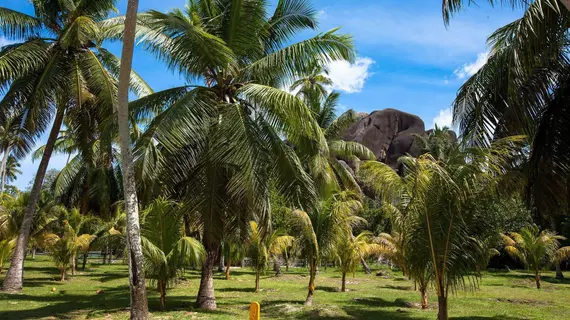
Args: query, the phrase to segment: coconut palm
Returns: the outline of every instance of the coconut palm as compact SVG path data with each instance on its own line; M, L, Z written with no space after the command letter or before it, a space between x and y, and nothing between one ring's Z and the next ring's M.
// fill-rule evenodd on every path
M5 183L9 183L15 180L16 180L17 176L23 173L19 169L21 166L18 161L14 156L9 156L4 169L5 181Z
M442 0L442 10L445 23L448 24L453 14L459 11L464 8L464 7L474 3L473 1L469 0ZM527 8L531 4L535 2L540 2L541 0L499 0L486 0L492 5L499 3L514 8ZM552 6L555 8L559 8L558 0L544 0L544 5ZM559 0L567 10L570 10L570 0Z
M91 114L101 114L111 118L116 102L116 76L120 60L102 47L105 32L102 22L114 9L115 0L74 1L34 0L32 4L34 8L34 16L0 7L0 30L6 38L17 40L15 44L5 46L0 52L0 88L8 90L0 103L0 109L3 114L13 113L25 115L21 123L21 127L36 134L44 132L54 115L53 123L31 192L29 204L8 273L4 281L3 288L9 291L20 291L22 287L23 265L30 227L40 193L42 182L65 114L77 111L89 110ZM134 72L131 77L132 91L141 95L152 91Z
M292 212L292 216L296 238L296 245L302 256L308 260L309 264L309 277L308 294L305 303L307 305L312 305L315 288L315 282L317 269L323 256L331 256L335 251L335 245L339 242L341 238L349 236L346 230L352 230L353 226L362 220L355 215L363 207L360 198L357 194L346 191L334 194L327 200L320 201L319 205L316 209L305 212L306 211L296 210Z
M270 259L277 259L279 255L281 255L287 247L291 246L294 240L294 237L286 235L281 231L277 230L267 234L267 231L260 228L256 221L250 221L250 225L249 236L247 244L247 251L248 255L251 259L252 266L256 273L255 286L255 292L258 293L260 287L259 285L260 275L265 269Z
M356 237L352 236L352 231L349 231L349 234L345 234L345 236L341 237L335 246L335 252L339 263L339 267L342 274L341 283L341 291L346 292L346 277L347 273L354 273L358 268L362 260L374 254L378 254L380 247L378 244L373 243L373 233L365 231L357 235Z
M334 30L320 34L310 39L285 46L292 37L302 30L316 27L315 12L305 1L279 1L273 14L267 14L268 5L262 0L250 0L237 2L200 0L189 2L186 11L176 10L166 13L151 11L140 15L137 30L142 45L166 62L168 66L186 76L192 85L167 90L149 96L131 104L134 113L157 115L137 143L134 154L141 170L141 185L183 201L185 210L202 228L202 241L207 253L202 269L201 283L196 303L204 309L216 309L212 268L219 254L223 233L230 234L235 229L246 230L248 221L255 220L262 224L267 222L269 182L274 177L281 193L286 194L293 203L310 203L315 196L310 179L304 171L293 150L282 141L283 136L299 147L320 149L321 134L308 109L301 100L277 88L287 79L303 76L316 60L325 64L334 60L355 58L351 37L339 34ZM118 17L111 29L115 30L114 36L121 38L121 24L124 18Z
M160 294L161 304L161 308L164 310L166 306L166 288L174 285L184 266L197 265L202 261L205 253L203 246L198 240L184 235L180 205L162 198L158 198L146 208L142 214L142 223L141 234L145 270L145 277L155 283Z
M65 220L57 220L62 224L59 228L55 227L53 231L44 233L42 237L42 244L54 262L61 273L61 281L65 281L66 271L70 266L73 274L75 269L75 263L78 252L79 253L88 251L90 244L95 237L90 234L80 234L88 220L79 214L78 210L74 209L68 213L64 208L59 218Z
M488 43L491 48L487 63L461 87L453 104L455 121L459 124L463 136L472 144L486 146L495 138L516 134L528 135L530 158L519 166L528 178L530 202L537 213L548 219L562 208L566 211L570 211L570 203L567 199L570 177L570 154L567 142L570 136L570 119L568 105L570 82L569 74L570 66L567 54L568 46L568 29L570 25L570 12L559 4L567 5L569 1L541 0L533 1L512 1L511 4L527 3L524 15L520 18L494 32L488 39ZM465 1L444 1L449 8L456 8Z
M404 167L404 176L400 177L385 164L378 162L366 162L361 167L361 173L364 183L375 190L384 198L385 202L399 208L403 220L399 232L406 235L404 256L412 258L405 259L407 273L422 286L428 278L437 290L439 308L438 319L448 319L447 308L447 299L449 291L468 286L476 286L476 280L472 275L483 255L487 254L478 238L485 230L481 231L487 218L482 211L473 209L473 203L492 190L496 193L502 173L522 141L523 137L513 137L495 141L490 148L460 148L456 146L446 161L436 160L429 152L417 158L403 157L399 160Z
M23 125L24 113L17 114L13 112L7 112L4 116L5 119L0 127L0 152L3 152L2 161L0 167L0 194L4 192L5 186L8 178L14 177L12 173L7 172L9 161L11 161L11 165L15 164L29 153L35 141L35 135L29 131Z
M531 226L522 229L520 233L512 232L507 235L502 235L505 246L504 248L507 253L513 257L519 260L530 270L534 273L537 289L541 289L540 279L540 275L543 268L570 258L570 246L560 248L560 241L567 239L548 230L541 230L535 226Z

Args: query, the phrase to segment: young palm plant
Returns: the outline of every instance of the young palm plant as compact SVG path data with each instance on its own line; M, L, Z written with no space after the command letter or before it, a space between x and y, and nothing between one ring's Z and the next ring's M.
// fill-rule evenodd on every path
M341 283L341 291L346 293L346 277L347 273L355 273L362 260L368 257L380 253L380 246L373 242L373 234L369 232L365 231L354 237L351 230L345 236L340 238L336 245L335 253L339 262L339 267L342 274Z
M189 2L185 12L176 9L168 13L152 11L139 15L138 35L142 45L195 84L158 92L131 104L134 114L156 114L135 146L134 154L140 171L141 184L184 203L184 209L202 229L202 241L207 253L202 268L201 283L196 303L203 309L216 309L212 270L219 254L223 234L230 234L236 229L246 230L250 220L265 224L268 219L269 180L275 179L278 191L297 205L311 203L315 197L312 183L292 149L283 142L283 136L300 148L327 148L321 145L322 135L309 110L301 100L279 89L285 80L303 76L316 61L325 64L335 60L352 60L354 56L352 39L333 30L304 41L286 46L290 39L304 29L314 29L316 13L304 0L279 0L273 14L268 14L266 1L259 0L231 1L199 0ZM110 36L121 38L123 17L118 17L110 26Z
M254 221L250 221L250 230L247 248L248 246L247 252L251 260L252 268L256 271L255 286L255 292L258 293L260 288L260 275L266 268L268 263L271 258L276 259L288 247L293 243L294 239L292 236L284 235L281 231L277 230L267 234L267 231L260 228L258 224Z
M437 291L439 308L438 320L448 319L447 298L450 289L462 288L467 285L476 286L478 280L472 276L482 256L486 255L485 249L478 237L486 218L483 212L472 210L473 202L481 201L480 195L486 194L492 189L496 194L498 183L505 168L523 140L522 136L496 140L489 148L462 148L457 144L444 160L438 160L429 154L422 155L416 159L403 156L400 160L405 170L402 178L384 164L377 162L367 162L361 166L362 181L382 195L387 203L396 203L405 220L398 232L406 234L404 255L407 271L420 285L428 279L432 282Z
M201 263L205 254L204 248L200 242L194 238L186 236L184 234L181 211L179 205L163 198L158 198L146 208L142 214L142 225L141 232L145 271L145 277L155 283L160 294L160 303L163 310L166 308L166 290L168 286L173 286L180 275L182 268Z
M59 222L60 226L55 226L52 231L44 233L42 237L42 245L47 251L61 273L61 281L65 281L66 271L70 267L73 274L76 266L76 258L79 253L88 251L91 243L95 237L93 235L80 232L92 219L80 215L76 208L69 212L62 208Z
M102 21L115 11L115 0L66 1L46 0L32 0L35 16L0 7L0 32L7 38L17 40L15 44L4 46L0 52L0 88L7 91L0 103L1 114L24 114L20 127L31 133L40 134L53 122L31 191L30 199L10 267L2 288L8 291L22 291L23 265L30 229L44 178L57 137L65 115L78 111L90 110L90 115L98 114L113 117L116 104L116 77L119 63L119 59L103 48L105 30ZM152 91L134 72L131 76L131 87L135 93L143 95Z
M512 232L507 235L502 235L505 246L504 248L507 253L514 258L519 260L530 270L534 273L537 290L541 288L540 277L541 272L544 267L549 266L555 263L559 263L570 258L570 246L560 247L560 241L567 239L548 230L540 231L538 227L534 226L530 226L522 229L520 233Z
M335 194L325 201L321 201L316 209L305 212L306 211L296 210L292 212L293 225L296 230L296 245L309 263L309 275L308 294L304 305L312 305L316 285L315 284L317 269L323 256L329 256L334 254L336 245L343 237L351 237L346 230L352 230L353 226L362 220L355 215L363 207L359 195L346 191Z

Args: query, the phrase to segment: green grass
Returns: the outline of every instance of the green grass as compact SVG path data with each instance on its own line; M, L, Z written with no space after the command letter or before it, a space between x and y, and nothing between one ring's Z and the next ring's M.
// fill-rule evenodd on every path
M396 271L387 278L357 273L356 278L349 277L347 286L350 291L345 293L339 292L340 276L335 270L321 270L317 278L317 287L314 307L303 307L308 279L304 268L298 268L276 279L270 271L261 281L262 291L256 295L253 291L254 275L250 270L232 270L232 280L226 281L222 274L217 275L215 282L218 312L206 313L194 309L193 304L199 281L198 272L188 271L179 285L168 291L166 312L159 311L159 300L154 288L149 288L149 305L154 319L247 319L249 302L257 301L262 305L262 319L435 319L437 305L435 294L431 292L429 310L421 310L409 304L419 302L419 294L413 290L413 284ZM46 256L39 256L36 261L26 260L25 284L24 293L17 295L0 294L0 319L128 319L129 292L126 266L120 264L110 265L88 264L88 268L64 282L58 282L58 272ZM477 291L464 293L460 292L450 298L450 316L454 319L495 319L499 320L532 319L570 319L570 280L558 281L553 278L553 273L544 273L543 289L537 290L530 275L520 272L490 272L485 274ZM97 290L104 290L98 295Z

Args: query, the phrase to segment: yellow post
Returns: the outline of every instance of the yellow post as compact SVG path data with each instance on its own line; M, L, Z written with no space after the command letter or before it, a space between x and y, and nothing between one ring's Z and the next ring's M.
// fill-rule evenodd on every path
M259 320L260 318L260 304L257 302L252 302L250 305L249 320Z

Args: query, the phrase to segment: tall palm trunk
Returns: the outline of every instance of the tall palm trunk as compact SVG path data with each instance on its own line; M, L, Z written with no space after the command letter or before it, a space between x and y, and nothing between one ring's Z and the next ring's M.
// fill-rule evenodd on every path
M82 266L82 270L85 270L88 257L88 253L84 253L83 256Z
M343 271L342 273L341 288L341 292L346 292L346 272Z
M206 256L202 265L200 285L197 297L196 305L200 308L207 310L215 310L217 307L214 293L213 270L215 266L219 249L219 245L214 244L206 242L205 245L206 252ZM207 238L206 234L204 238Z
M64 116L64 104L59 104L57 108L55 119L46 144L30 194L28 205L25 212L13 255L12 255L10 267L3 284L3 291L14 292L21 292L23 285L23 280L24 262L30 234L31 226L35 213L36 206L41 190L42 185L53 150Z
M61 278L60 281L65 281L66 269L67 268L61 268L60 270L61 274Z
M276 277L280 277L282 274L281 262L279 257L275 257L274 260L274 270L276 274L275 275Z
M3 194L5 190L6 176L6 172L7 160L11 151L11 147L9 145L4 152L0 169L1 171L1 177L0 186L1 184L0 190L0 194Z
M143 265L143 257L141 245L138 204L133 166L133 161L130 146L131 142L130 137L128 103L129 88L134 46L138 5L138 0L128 0L124 29L124 36L121 59L118 89L118 123L121 152L124 198L126 215L127 243L129 250L129 276L131 301L130 318L140 320L148 318L148 306Z
M158 288L160 295L161 306L161 310L165 310L166 308L165 298L166 292L166 284L164 281L160 280L158 282Z
M558 279L564 279L564 276L561 269L560 261L555 261L555 267L556 273L555 278ZM553 231L557 231L557 228L556 219L553 217L550 218L552 232Z
M310 268L309 273L310 271L309 283L308 290L308 294L305 303L305 305L310 306L312 306L315 287L315 281L317 269L317 262L315 258L313 258L312 260L311 258Z

